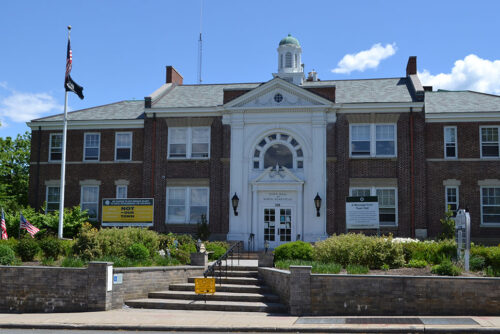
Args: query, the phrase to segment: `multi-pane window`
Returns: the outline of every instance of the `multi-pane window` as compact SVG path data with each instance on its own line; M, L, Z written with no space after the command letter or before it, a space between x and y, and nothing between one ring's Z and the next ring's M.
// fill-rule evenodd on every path
M449 208L453 213L453 216L457 216L456 215L459 205L459 194L458 187L456 186L449 186L445 187L445 209L447 212Z
M82 211L87 209L88 218L95 221L98 217L99 186L81 186L81 200L80 204Z
M127 185L119 185L117 186L116 187L116 198L119 199L123 199L127 198Z
M486 225L490 224L495 225L500 225L500 187L481 187L481 202L482 224Z
M55 134L50 134L49 153L49 161L60 161L62 158L62 138L63 140L62 134L57 133Z
M398 217L397 216L397 188L389 188L363 187L361 188L351 188L350 190L351 196L378 196L379 212L379 220L380 226L397 226Z
M174 127L169 128L168 140L169 144L168 151L168 158L174 158L201 159L209 157L210 145L210 127L188 127L186 128Z
M46 212L51 212L57 210L59 210L60 196L60 187L56 186L48 186L46 192Z
M489 158L493 157L497 158L500 157L500 152L499 148L500 144L499 139L499 127L480 127L481 151L481 157Z
M99 160L100 142L100 134L98 133L86 133L84 137L84 160L87 161L97 161Z
M118 132L117 134L116 132L115 143L115 160L127 161L131 160L132 154L132 134L131 132L127 132L123 133Z
M304 153L302 147L298 141L289 135L281 133L273 133L263 138L257 145L253 154L253 169L264 169L270 167L274 167L277 165L281 167L302 169L304 166Z
M292 54L289 52L288 51L285 55L285 67L287 68L291 68L292 66Z
M201 222L201 215L205 215L208 221L209 188L205 187L167 187L167 223L183 223L188 224L190 223L195 224Z
M457 156L457 128L453 126L454 127L444 127L444 154L445 158L456 158Z
M350 126L350 152L352 157L392 157L396 156L396 124L355 124Z

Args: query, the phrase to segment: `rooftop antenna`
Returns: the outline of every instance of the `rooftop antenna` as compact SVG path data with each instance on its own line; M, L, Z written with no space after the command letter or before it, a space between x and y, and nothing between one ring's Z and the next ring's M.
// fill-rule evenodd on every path
M202 84L202 16L203 4L203 0L200 0L200 29L198 45L198 69L197 74L198 80L198 84Z

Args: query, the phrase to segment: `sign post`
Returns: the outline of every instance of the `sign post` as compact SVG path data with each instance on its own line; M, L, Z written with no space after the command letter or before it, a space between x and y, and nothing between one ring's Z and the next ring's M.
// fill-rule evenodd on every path
M138 198L134 199L103 199L102 204L102 226L123 226L144 227L153 226L154 212L154 199L150 198Z
M463 209L459 209L456 216L455 221L455 236L457 244L457 255L458 259L464 258L464 263L465 271L469 271L470 245L470 214Z
M378 196L363 196L359 197L353 196L351 197L346 197L346 229L377 229L378 232L380 227L379 222L379 213Z

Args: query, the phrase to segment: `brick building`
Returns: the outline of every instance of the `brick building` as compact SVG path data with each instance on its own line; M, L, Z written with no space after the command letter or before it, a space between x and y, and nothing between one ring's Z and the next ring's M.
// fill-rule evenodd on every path
M194 232L202 214L207 216L213 238L246 241L251 237L256 248L262 249L266 240L272 248L283 242L298 240L313 241L346 231L345 196L378 196L381 231L399 236L434 237L440 232L440 221L448 204L454 209L468 207L472 216L472 238L497 243L500 239L500 96L466 91L436 91L422 86L417 75L416 57L409 57L405 76L394 78L320 81L314 71L305 76L301 58L302 49L295 38L288 36L280 41L278 49L278 70L268 82L256 83L184 85L182 76L171 66L166 67L166 83L142 101L124 101L69 113L65 205L71 206L80 204L94 220L101 220L102 198L155 198L154 229L160 232ZM47 210L58 209L63 115L56 115L31 121L32 136L30 178L30 205L39 208L45 201ZM240 200L235 210L230 202L235 194ZM318 211L315 205L316 194L322 201Z

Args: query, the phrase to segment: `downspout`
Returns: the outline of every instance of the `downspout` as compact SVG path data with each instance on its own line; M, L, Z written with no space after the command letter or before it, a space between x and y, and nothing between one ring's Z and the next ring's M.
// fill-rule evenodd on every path
M38 201L39 199L39 190L40 170L41 150L41 139L42 141L41 134L41 126L39 126L38 129L38 142L37 163L37 169L35 185L35 210L38 211L39 205Z
M151 197L154 198L155 191L154 190L154 185L155 165L155 157L156 151L155 153L156 133L156 113L153 113L153 123L152 142L152 155L151 159L152 163L151 174Z
M415 236L415 196L414 191L415 187L414 168L414 120L413 107L410 107L410 160L411 186L410 184L411 198L411 237L414 238Z

